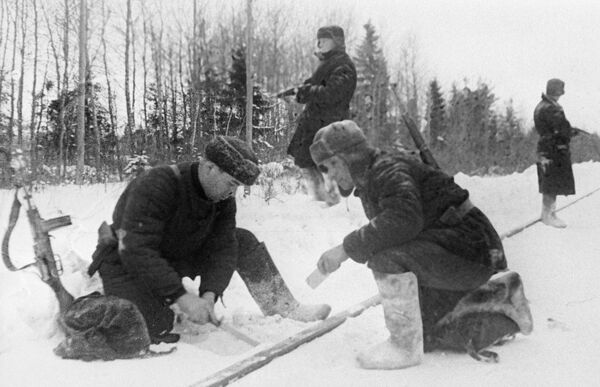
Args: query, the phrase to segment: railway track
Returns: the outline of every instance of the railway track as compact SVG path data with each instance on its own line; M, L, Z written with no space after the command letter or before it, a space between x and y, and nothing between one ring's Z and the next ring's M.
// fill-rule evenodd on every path
M380 304L380 295L375 295L317 324L270 346L244 359L197 382L192 384L193 387L214 387L225 386L240 379L267 364L277 357L283 356L302 345L330 332L344 323L347 319L359 316L367 309ZM541 221L541 217L537 217L507 231L499 236L504 240L520 233ZM560 207L555 211L559 212L600 191L599 187Z

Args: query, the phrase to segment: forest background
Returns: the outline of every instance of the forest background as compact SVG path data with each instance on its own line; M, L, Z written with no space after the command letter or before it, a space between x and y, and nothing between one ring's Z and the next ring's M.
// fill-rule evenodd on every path
M253 88L252 143L262 163L279 162L294 170L285 152L302 108L293 98L275 98L277 92L300 84L316 69L315 44L317 27L335 23L345 28L347 50L357 66L358 86L351 104L351 117L363 128L371 141L381 148L414 147L401 118L404 113L415 119L432 151L446 172L485 175L521 172L535 162L536 133L517 112L511 101L498 101L493 86L481 80L459 80L446 90L428 71L419 50L419 39L409 32L395 49L393 64L385 56L377 26L370 21L356 29L360 16L343 9L316 11L310 18L299 17L295 2L181 0L169 3L156 0L51 0L0 0L0 187L13 184L9 166L12 152L20 148L31 165L31 178L38 183L103 182L122 179L146 166L196 159L203 151L205 142L217 135L231 135L246 139L246 83L247 45L250 33ZM599 135L574 137L572 144L573 161L600 160Z

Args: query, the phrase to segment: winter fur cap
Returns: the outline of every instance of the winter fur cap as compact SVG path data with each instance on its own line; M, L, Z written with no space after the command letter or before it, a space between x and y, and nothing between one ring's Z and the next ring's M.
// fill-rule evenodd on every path
M345 48L345 42L344 31L341 27L334 25L325 26L318 29L317 35L317 39L324 38L328 38L333 40L338 48Z
M349 120L346 120L333 123L320 129L316 134L314 138L313 143L310 147L310 152L315 164L319 165L324 161L340 153L348 153L366 149L368 147L367 140L364 134L354 121Z
M565 84L562 80L555 78L548 80L546 87L546 95L553 96L560 96L564 94L564 88Z
M236 138L227 136L219 136L208 143L205 150L206 158L217 165L225 172L246 185L252 185L256 180L260 172L258 165L258 160L256 156L249 146L244 142Z

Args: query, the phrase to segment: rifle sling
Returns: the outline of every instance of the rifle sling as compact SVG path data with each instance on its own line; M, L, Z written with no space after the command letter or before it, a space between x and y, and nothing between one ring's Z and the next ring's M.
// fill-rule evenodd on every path
M2 243L2 258L4 263L8 270L13 271L17 271L22 270L26 268L35 264L35 263L28 264L20 268L15 267L12 262L10 258L9 251L9 242L10 238L18 219L20 211L21 205L20 201L18 199L18 187L15 191L14 199L11 208L8 227L4 235Z

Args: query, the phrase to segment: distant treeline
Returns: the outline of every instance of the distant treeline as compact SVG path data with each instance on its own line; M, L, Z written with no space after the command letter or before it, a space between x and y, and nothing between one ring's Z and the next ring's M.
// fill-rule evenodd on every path
M0 150L0 185L10 185L9 151L22 148L30 162L32 178L45 183L105 181L124 178L131 168L193 159L202 154L205 142L219 133L245 139L247 10L243 1L232 2L226 12L208 13L205 1L191 0L174 2L125 0L121 2L75 0L53 1L32 0L19 2L0 0ZM346 12L320 14L309 20L297 20L293 4L287 2L265 5L258 1L253 10L252 63L254 81L252 118L253 146L263 163L286 159L286 150L302 107L292 99L275 99L275 92L301 83L310 76L317 63L313 53L318 26L335 23L346 29L346 46L357 66L358 84L351 107L351 118L358 122L372 142L381 147L413 146L400 117L408 113L420 126L433 152L446 171L472 174L507 173L523 170L535 162L536 134L524 126L510 104L500 112L490 86L480 82L475 88L454 86L444 93L437 81L425 78L416 38L409 35L397 50L398 62L390 64L384 55L375 26L369 21L362 29L354 28L356 17ZM574 161L599 160L597 135L590 139L575 138L572 147Z

